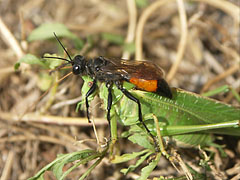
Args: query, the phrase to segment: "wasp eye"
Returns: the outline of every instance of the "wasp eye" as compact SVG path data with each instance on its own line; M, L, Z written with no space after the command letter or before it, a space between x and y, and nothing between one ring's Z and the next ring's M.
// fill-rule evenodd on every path
M77 75L82 73L82 69L80 65L75 65L74 67L73 65L72 71L74 75Z

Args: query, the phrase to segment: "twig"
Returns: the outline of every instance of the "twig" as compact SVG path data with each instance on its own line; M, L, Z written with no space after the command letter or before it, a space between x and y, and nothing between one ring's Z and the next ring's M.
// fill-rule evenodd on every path
M53 134L57 135L65 140L69 142L75 143L76 141L72 136L65 132L63 132L61 128L51 128L53 127L48 125L37 123L27 123L31 126L37 129L41 129L45 131L47 131L51 134L53 135Z
M8 154L6 161L6 163L2 172L2 174L0 180L5 180L10 179L9 175L11 171L12 166L15 154L13 150L11 150Z
M215 58L209 51L206 50L203 52L204 58L209 66L214 69L214 71L218 74L224 73L225 71L223 67ZM232 77L230 76L226 78L226 81L230 84L231 84L236 80Z
M142 42L144 26L147 20L151 15L154 11L155 11L160 7L166 4L167 3L173 2L175 0L164 0L160 1L156 1L148 7L145 10L142 14L137 25L136 34L136 38L135 42L136 46L135 58L138 60L139 60L143 59L142 54Z
M239 64L236 64L234 65L225 71L214 78L209 80L204 86L201 91L201 93L206 92L210 87L210 86L219 81L222 79L223 79L228 76L238 71L239 69Z
M2 20L0 16L0 32L4 41L14 52L18 58L18 59L22 57L24 54L24 53L21 48L19 44L13 35Z
M82 96L72 99L62 101L51 106L51 109L56 109L60 108L64 106L75 104L81 101L82 101Z
M238 25L240 22L240 15L239 17L240 12L240 8L232 3L225 0L194 0L192 1L197 1L206 3L210 5L220 9L231 16L232 16L232 17L237 23Z
M135 35L136 26L137 18L137 10L136 6L135 1L131 0L126 0L129 14L128 27L127 36L125 40L125 43L132 43L134 41ZM127 51L125 51L124 53L123 51L122 59L129 59L130 55L131 54Z
M6 74L10 73L15 72L14 68L12 66L10 67L0 68L0 74Z
M92 119L91 121L90 119L93 129L96 139L96 141L99 147L100 144L99 137L97 132L94 119Z
M61 145L65 147L66 146L71 147L73 149L77 149L77 147L72 144L72 142L69 142L71 143L65 141L59 140L59 138L57 138L49 136L42 135L34 136L17 135L13 136L4 138L0 138L0 143L11 142L16 142L32 140L36 140L52 143Z
M181 26L181 36L176 57L176 60L172 66L167 76L167 81L171 81L176 73L180 63L183 57L187 42L187 37L188 31L187 20L186 13L184 5L183 0L177 0L179 14L180 18Z
M83 126L92 126L92 124L88 122L86 118L68 117L51 116L47 116L32 114L26 114L20 119L19 120L19 116L11 113L4 112L0 112L0 115L1 119L9 121L24 122L34 122L50 124L62 125L66 125ZM107 125L108 123L107 121L100 118L95 118L95 125Z

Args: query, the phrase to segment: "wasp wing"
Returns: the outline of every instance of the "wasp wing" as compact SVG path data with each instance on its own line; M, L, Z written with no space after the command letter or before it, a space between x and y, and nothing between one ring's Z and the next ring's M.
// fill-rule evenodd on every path
M164 71L158 66L154 63L150 61L145 61L127 60L115 59L111 59L103 58L108 62L105 67L104 65L101 69L103 72L111 74L117 74L122 76L123 78L128 80L134 77L135 78L149 80L155 80L162 79L164 75Z

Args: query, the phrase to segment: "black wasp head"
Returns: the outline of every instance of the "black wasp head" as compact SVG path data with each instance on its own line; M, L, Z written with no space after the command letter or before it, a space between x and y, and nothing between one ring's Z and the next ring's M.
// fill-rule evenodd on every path
M80 55L76 55L72 61L72 71L74 75L77 75L81 74L85 71L85 67L86 61L85 57Z
M72 64L72 71L74 75L78 75L83 73L84 72L86 68L85 69L86 60L84 56L78 55L77 55L72 59L70 55L61 42L55 33L54 34L54 35L57 40L69 58L69 59L62 58L58 57L46 57L46 56L43 58L50 58L63 60L68 62L64 64L63 64L56 68L57 69L59 69L69 64Z

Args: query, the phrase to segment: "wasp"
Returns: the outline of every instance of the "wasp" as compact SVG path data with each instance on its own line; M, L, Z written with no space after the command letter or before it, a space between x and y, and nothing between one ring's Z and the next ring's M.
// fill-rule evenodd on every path
M113 100L112 95L112 88L113 84L128 98L138 104L138 115L139 121L143 126L146 130L149 135L154 139L153 135L150 132L143 120L142 116L141 105L139 99L134 96L127 90L123 86L123 82L126 81L131 83L135 85L136 89L142 90L155 93L162 96L172 99L172 93L168 84L163 77L165 72L158 66L154 63L150 61L145 61L127 60L106 58L101 56L95 58L89 59L85 57L80 55L76 55L73 59L71 57L55 33L53 34L63 49L66 53L69 59L62 58L58 57L43 57L46 58L53 58L63 60L68 62L61 65L61 68L69 64L73 65L72 66L72 73L75 75L79 75L81 76L86 75L90 76L93 80L92 84L85 97L86 106L86 110L88 121L90 122L89 106L88 97L96 91L97 87L97 81L105 83L108 90L107 113L107 119L110 127L110 112Z

